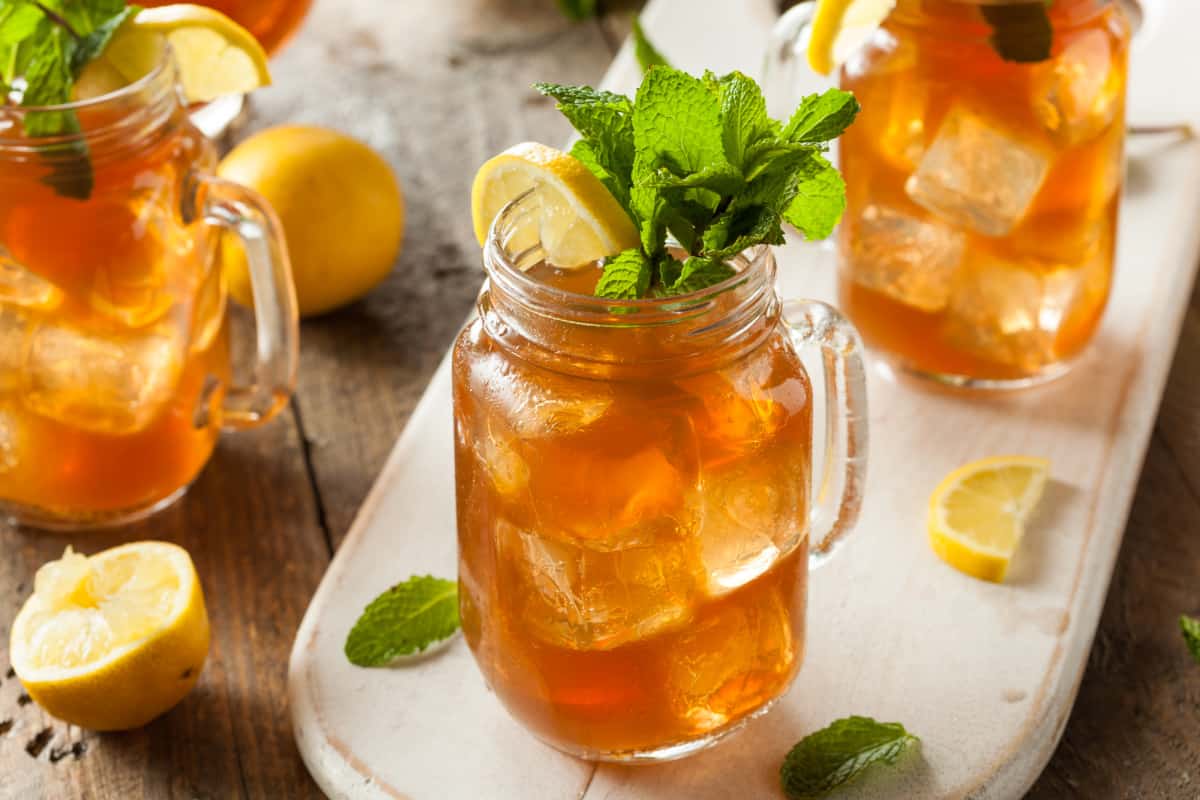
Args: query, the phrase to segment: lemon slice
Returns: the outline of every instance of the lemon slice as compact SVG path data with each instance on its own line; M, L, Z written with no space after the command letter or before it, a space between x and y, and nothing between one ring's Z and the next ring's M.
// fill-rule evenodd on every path
M176 705L195 684L209 649L209 625L199 581L188 553L176 545L159 542L136 542L107 550L89 558L67 549L62 559L44 565L36 574L34 594L26 601L13 623L10 645L11 664L29 695L50 714L72 724L95 730L125 730L143 725Z
M186 99L190 102L208 102L222 95L246 93L271 83L266 53L252 34L222 13L203 6L188 4L178 4L142 10L118 31L98 61L109 65L127 81L132 82L148 74L158 62L164 42L171 46Z
M475 232L481 246L485 243L492 221L509 202L531 189L537 188L541 214L528 216L527 228L516 233L517 241L530 246L540 241L547 260L559 268L575 268L641 245L638 233L631 219L605 186L578 160L566 153L538 143L524 143L513 147L487 161L477 172L472 189L472 209Z
M937 555L961 572L981 579L998 582L1004 579L1011 559L1023 536L1026 520L1040 499L1048 479L1049 463L1046 459L1027 456L998 456L975 461L952 472L937 487L930 499L928 525L931 546Z
M809 65L818 73L827 75L848 58L879 26L895 6L896 0L819 0L813 21L808 53Z

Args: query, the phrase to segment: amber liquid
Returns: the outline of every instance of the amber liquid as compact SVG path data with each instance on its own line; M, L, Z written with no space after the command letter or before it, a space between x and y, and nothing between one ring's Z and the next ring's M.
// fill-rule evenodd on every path
M229 380L229 355L225 328L224 287L213 263L213 240L202 222L185 225L179 216L185 175L191 168L213 169L216 158L211 146L178 112L177 119L142 140L90 149L95 186L86 202L61 195L45 182L49 172L44 159L5 160L0 175L0 504L26 518L83 523L152 507L192 481L215 446L216 418L204 413L207 394ZM219 390L208 400L219 403Z
M864 110L841 141L840 166L847 182L848 206L840 232L842 259L840 302L868 343L907 366L927 373L997 380L1018 380L1037 375L1077 355L1094 335L1109 296L1122 165L1128 28L1117 5L1091 0L1062 0L1051 8L1054 35L1051 60L1027 65L1003 60L989 44L979 6L957 2L904 0L864 52L846 64L842 85L857 95Z
M297 29L311 8L312 0L206 0L200 4L224 13L251 32L270 55L275 54ZM148 7L171 5L176 0L147 0L139 4Z
M455 345L454 372L461 604L464 631L489 684L513 715L545 741L584 756L631 756L720 734L781 694L796 674L803 655L811 430L810 385L790 344L778 329L746 353L691 375L665 365L653 379L615 380L549 370L512 355L476 321ZM576 291L590 290L596 277L541 268L533 276ZM639 358L633 344L621 357Z

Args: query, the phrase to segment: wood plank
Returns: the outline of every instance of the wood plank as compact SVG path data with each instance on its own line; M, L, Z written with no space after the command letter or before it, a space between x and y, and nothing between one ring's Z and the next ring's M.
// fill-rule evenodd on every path
M5 528L0 534L0 670L7 670L8 625L31 589L34 572L45 561L59 557L68 542L86 553L150 537L178 543L191 553L204 587L213 633L210 656L196 689L176 708L141 730L117 734L86 733L49 717L23 695L18 678L0 673L0 796L8 798L202 798L273 797L285 786L288 798L320 797L297 755L285 709L285 655L307 600L321 576L328 554L319 526L295 423L287 414L266 429L225 437L207 469L181 502L147 522L116 531L67 536Z
M275 71L286 80L256 99L250 130L285 120L329 125L365 139L387 157L401 179L408 201L404 250L391 277L369 297L337 313L306 323L298 401L331 540L339 543L433 371L472 305L483 277L469 211L469 185L480 162L522 140L565 141L570 129L552 105L529 88L534 81L595 82L612 57L596 23L568 23L551 0L439 0L435 13L427 3L343 0L317 4L305 35L285 52ZM304 81L286 81L293 74L304 75Z

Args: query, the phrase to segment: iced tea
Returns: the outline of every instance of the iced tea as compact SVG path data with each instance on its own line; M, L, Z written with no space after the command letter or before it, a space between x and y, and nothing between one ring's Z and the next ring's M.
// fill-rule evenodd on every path
M575 754L596 758L660 758L687 753L730 730L781 695L795 676L803 657L812 436L810 382L780 318L769 275L756 275L696 313L653 324L619 319L580 325L533 314L494 279L481 298L481 316L460 335L453 357L461 604L464 631L489 684L515 717L546 741ZM563 272L540 263L527 273L528 292L566 289L586 304L600 270Z
M83 526L121 521L152 511L190 484L211 454L232 388L224 283L215 259L217 196L223 193L253 211L258 201L245 190L208 179L216 165L216 150L191 124L179 104L174 67L166 56L153 74L115 94L72 106L69 112L0 107L0 511L40 527ZM266 418L285 401L290 367L252 389L239 410ZM49 141L26 133L30 115L72 113L82 132ZM266 296L285 330L270 332L272 349L287 359L295 312ZM261 240L276 257L275 231L256 227ZM226 207L219 212L231 224L258 225ZM281 274L291 285L284 255Z
M840 167L847 184L848 208L840 230L840 302L868 343L910 369L957 382L1021 383L1058 373L1094 337L1111 286L1118 204L1123 172L1124 115L1129 26L1117 3L1109 0L1057 0L1048 11L1053 33L1049 60L1019 64L999 56L977 0L902 0L863 50L845 65L841 83L858 96L863 108L858 121L841 139ZM989 3L1002 11L1018 4Z

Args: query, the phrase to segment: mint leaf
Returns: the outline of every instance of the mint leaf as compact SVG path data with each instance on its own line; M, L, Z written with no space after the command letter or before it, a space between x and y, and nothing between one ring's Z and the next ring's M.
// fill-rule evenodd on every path
M1193 658L1198 663L1200 663L1200 619L1185 615L1181 615L1179 619L1179 625L1187 647Z
M597 0L558 0L559 7L568 18L574 21L581 21L597 15Z
M647 73L637 93L634 104L633 129L636 152L633 174L634 184L640 184L663 168L678 176L684 176L727 163L724 149L719 101L708 89L702 80L671 68L658 68Z
M459 627L457 582L426 575L412 577L386 591L368 605L349 633L344 648L345 654L351 663L365 667L385 665L398 657L423 651L429 646L452 635Z
M861 108L853 94L834 89L830 89L823 93L804 97L783 131L782 137L786 141L799 144L819 144L837 138L852 124Z
M830 235L844 212L846 204L844 181L836 169L827 160L815 155L796 186L796 195L784 213L784 219L811 240L823 239Z
M804 738L787 754L780 771L784 791L791 800L811 800L822 796L857 776L870 765L877 763L893 764L910 746L918 743L920 739L910 734L898 723L880 723L868 717L854 716L835 721L831 725Z
M980 11L992 30L989 40L994 50L1003 60L1016 63L1035 63L1048 60L1052 54L1053 28L1047 13L1047 7L1053 0L1038 2L1017 3L1006 5L985 5L980 7Z
M583 138L574 146L584 153L581 157L572 150L605 185L626 211L630 211L630 188L635 156L633 121L633 104L628 98L621 95L588 87L577 87L539 82L534 88L541 93L557 100L557 107Z
M693 256L688 258L683 264L678 276L674 282L666 288L665 295L679 295L692 293L717 284L726 280L735 274L735 270L724 262L713 258L697 257Z
M632 35L636 60L644 73L656 66L670 66L669 62L652 43L646 35L641 24L640 16L634 16L632 28Z
M614 299L634 299L644 297L650 285L652 274L652 263L641 250L626 250L607 262L595 291L596 296Z
M743 168L749 148L765 140L776 140L778 133L777 126L768 115L766 103L761 90L755 82L740 72L733 72L718 81L720 96L723 141L726 157L733 164Z
M85 36L80 39L72 58L72 67L76 77L90 61L101 55L116 32L125 22L138 14L142 9L138 6L127 6L119 9L114 15L102 21Z

